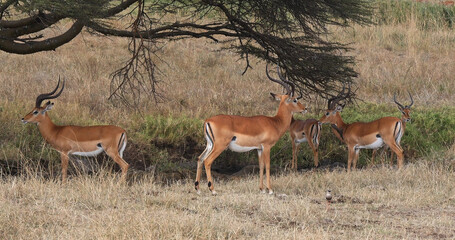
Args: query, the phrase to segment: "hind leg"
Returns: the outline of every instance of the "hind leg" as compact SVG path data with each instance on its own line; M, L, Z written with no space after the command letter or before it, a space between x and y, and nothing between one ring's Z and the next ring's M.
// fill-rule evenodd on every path
M384 142L389 146L393 153L394 153L397 155L397 159L398 167L400 170L403 166L403 150L399 144L398 141L397 143L393 137L390 138L384 139Z
M209 190L211 191L213 195L216 195L216 192L214 191L214 187L212 178L211 173L211 166L214 160L223 152L226 147L227 146L221 147L219 147L215 146L213 150L207 157L203 162L205 166L205 169L207 177Z
M126 180L127 173L129 166L129 165L120 155L116 150L112 150L110 149L106 151L107 155L113 159L120 167L122 171L121 182L122 180L122 182Z
M297 170L297 158L299 143L295 143L294 138L292 141L292 156L291 165L291 169Z
M317 169L318 166L318 146L315 144L314 144L312 140L309 140L308 143L313 152L314 158L314 164Z

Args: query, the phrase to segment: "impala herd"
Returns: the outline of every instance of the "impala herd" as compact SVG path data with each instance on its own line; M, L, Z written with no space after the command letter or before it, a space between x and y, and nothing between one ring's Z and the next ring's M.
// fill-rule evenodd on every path
M280 66L276 66L279 79L271 77L267 66L266 75L270 81L280 84L286 91L283 95L271 93L271 97L280 103L276 115L272 117L260 115L248 117L233 115L217 115L205 120L203 127L204 135L207 142L205 149L198 158L195 188L199 194L200 181L204 165L209 189L212 194L216 194L211 172L211 166L215 159L227 148L236 152L257 151L260 169L259 188L262 192L266 192L263 183L264 167L266 174L266 187L269 194L273 193L270 180L270 150L282 136L289 130L292 141L292 152L291 169L297 170L297 160L298 146L302 143L307 142L313 152L315 168L319 166L318 155L322 124L330 124L333 134L347 146L348 152L347 172L351 172L351 166L355 169L359 155L360 149L373 149L372 162L378 148L387 145L396 155L399 169L403 167L403 151L400 142L405 130L406 123L411 120L410 116L411 108L414 102L409 92L411 104L404 106L397 101L395 94L393 99L402 114L401 119L396 117L384 117L371 122L362 122L344 123L340 113L346 104L344 100L349 99L351 92L351 86L344 86L341 92L336 96L329 99L328 104L323 116L319 120L313 119L297 120L292 117L294 113L306 114L307 108L298 100L303 96L295 97L295 85L280 74ZM54 99L60 96L65 86L65 81L59 80L55 89L48 93L38 95L35 106L22 120L23 123L35 123L44 139L61 154L62 176L62 181L66 181L69 158L71 155L86 156L95 156L104 152L118 164L122 171L121 181L125 180L129 165L123 158L123 153L126 147L127 141L126 131L119 127L111 125L91 126L86 127L69 125L65 126L55 125L47 114L55 104L48 101L42 106L43 101Z

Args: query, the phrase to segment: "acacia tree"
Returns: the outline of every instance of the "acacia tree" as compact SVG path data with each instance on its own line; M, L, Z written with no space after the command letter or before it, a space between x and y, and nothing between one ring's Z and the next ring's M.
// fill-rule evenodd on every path
M112 75L111 96L126 100L126 94L136 95L146 93L159 98L156 88L158 81L155 77L155 63L150 59L164 40L178 40L184 38L206 38L216 42L221 38L228 43L226 50L236 51L245 61L245 72L250 68L249 56L253 56L281 66L285 71L288 79L294 83L301 94L314 93L324 97L333 97L343 84L350 83L357 74L353 69L354 57L344 55L350 48L345 44L327 40L328 26L333 25L345 27L352 23L368 24L371 11L368 0L175 0L44 0L0 0L0 50L17 54L30 54L43 51L50 51L68 43L85 28L89 33L130 38L129 49L131 53L131 59ZM72 25L65 31L55 36L48 36L49 31L43 31L62 21L71 21ZM113 20L124 17L130 24L122 30L114 27ZM170 22L163 19L166 14L176 14L183 15L180 21Z

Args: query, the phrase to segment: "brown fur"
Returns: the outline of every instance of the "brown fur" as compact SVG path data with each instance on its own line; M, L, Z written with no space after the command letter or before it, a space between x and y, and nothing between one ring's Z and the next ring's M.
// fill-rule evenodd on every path
M258 152L258 157L260 168L260 181L259 188L263 191L263 177L264 165L266 170L267 186L269 193L272 193L270 178L270 150L289 127L293 113L306 111L305 106L298 102L294 102L295 98L288 95L278 95L272 94L280 103L277 114L273 117L263 116L259 116L247 117L231 115L218 115L207 119L204 124L204 130L213 141L213 149L205 155L206 151L199 157L197 169L195 189L199 191L199 183L202 171L202 164L204 164L209 185L209 189L215 194L211 173L211 164L229 145L235 136L237 145L244 147L254 147L261 148ZM207 122L212 130L206 129Z
M292 119L289 131L291 136L292 144L292 152L291 169L297 170L297 158L298 148L300 144L295 141L302 138L306 137L308 144L313 151L314 159L314 163L315 167L318 167L318 149L320 136L321 126L320 128L319 123L316 119L296 120ZM313 142L314 136L317 133L317 142ZM313 131L310 130L313 129Z
M97 145L100 144L104 150L122 169L122 180L125 180L127 171L129 166L119 154L119 142L123 133L125 138L122 142L126 141L126 133L125 130L119 127L110 125L98 126L90 126L86 127L78 126L59 126L54 124L49 117L46 108L49 104L49 103L44 107L35 108L22 119L25 123L36 123L41 134L46 141L61 154L62 174L62 181L66 181L69 155L74 152L91 152L98 149ZM34 114L35 110L39 113Z

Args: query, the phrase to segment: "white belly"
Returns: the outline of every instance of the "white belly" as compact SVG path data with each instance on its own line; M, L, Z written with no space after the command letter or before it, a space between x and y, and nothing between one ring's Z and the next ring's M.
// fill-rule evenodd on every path
M229 149L235 152L245 152L257 149L262 149L262 147L254 146L241 146L237 144L236 143L235 141L231 141L229 145Z
M97 150L89 152L72 152L69 154L76 155L86 157L91 157L99 155L102 151L103 153L103 148L98 148Z
M381 139L383 138L376 138L378 139L374 142L368 145L361 146L357 145L356 148L372 149L376 149L382 147L384 144L383 140Z

